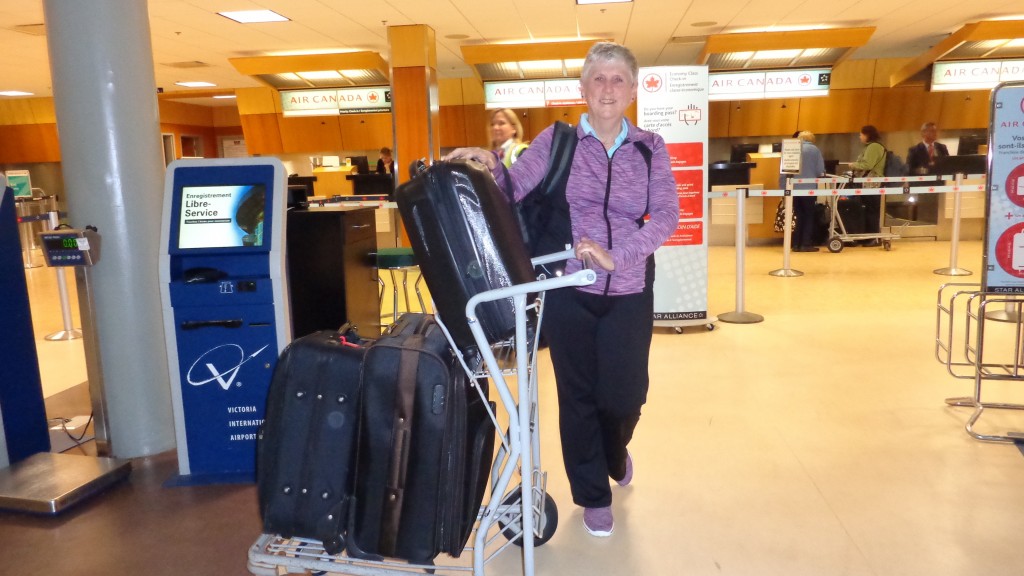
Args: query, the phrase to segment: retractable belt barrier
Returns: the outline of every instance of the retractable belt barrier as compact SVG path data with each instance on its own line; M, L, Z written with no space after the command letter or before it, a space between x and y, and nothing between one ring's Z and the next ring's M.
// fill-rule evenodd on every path
M796 278L804 274L790 268L790 236L793 213L793 197L832 198L842 196L882 196L912 194L955 194L953 208L953 229L950 244L950 259L949 268L935 270L935 274L950 276L969 276L972 272L956 268L956 257L959 240L959 220L961 216L961 192L985 192L986 183L964 184L964 180L985 179L985 174L939 174L941 175L864 177L832 176L821 178L790 178L789 184L834 184L834 188L794 190L753 190L742 188L726 191L705 192L706 198L735 198L737 206L736 229L736 315L745 320L747 314L743 308L743 268L746 224L743 208L744 200L751 197L772 198L785 198L785 226L783 244L782 269L770 272L769 275L781 278ZM878 184L900 182L902 187L858 188L837 188L835 184L868 183ZM955 180L953 186L907 186L912 182L944 181ZM759 322L764 318L752 314L759 320L747 320L743 323ZM719 316L719 320L730 322L727 318L730 313Z

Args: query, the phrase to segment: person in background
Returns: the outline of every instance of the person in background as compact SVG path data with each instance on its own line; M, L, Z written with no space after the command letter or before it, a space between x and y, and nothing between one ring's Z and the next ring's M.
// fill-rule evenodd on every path
M867 177L882 177L884 174L886 154L886 148L880 141L880 135L876 127L872 125L864 125L860 131L859 138L864 147L861 153L851 167L856 175ZM860 199L864 208L864 233L877 235L880 231L881 205L881 195L864 195ZM879 239L863 240L860 245L869 246L879 246ZM863 187L877 187L867 185Z
M391 149L387 147L382 147L380 150L380 157L377 162L376 167L376 174L394 174L394 162Z
M909 149L907 156L907 163L910 175L925 175L933 173L936 158L949 156L948 148L943 144L937 141L938 135L938 129L935 122L928 122L923 124L920 130L922 141Z
M810 196L793 196L793 209L796 221L792 234L791 244L793 252L816 252L820 250L814 244L813 238L816 225L814 211L816 199ZM815 135L807 131L799 131L793 135L801 141L801 170L794 178L819 178L824 176L825 170L823 156L815 144ZM817 188L816 184L794 184L793 189L812 189ZM783 173L780 177L780 188L785 188L787 175Z
M574 503L583 507L583 526L592 536L605 537L613 533L612 493L609 478L621 487L630 484L634 476L633 457L627 450L647 398L649 383L648 367L653 319L654 252L678 227L679 201L663 137L636 127L624 115L637 96L638 63L627 47L608 42L594 43L583 63L580 86L587 108L576 128L577 142L566 189L575 257L567 261L566 274L581 270L585 256L591 260L598 279L592 286L554 290L547 294L543 330L548 342L556 380L563 459ZM471 158L486 165L500 186L518 202L537 187L547 173L554 127L544 129L517 162L506 168L496 153L476 148L454 150L446 159Z
M490 121L491 137L491 148L497 153L499 158L506 167L510 167L528 146L523 140L523 126L516 113L512 109L496 109L491 115Z

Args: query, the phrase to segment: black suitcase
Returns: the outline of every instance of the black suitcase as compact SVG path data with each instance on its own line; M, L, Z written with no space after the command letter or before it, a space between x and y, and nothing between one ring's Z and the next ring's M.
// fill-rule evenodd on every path
M847 198L838 200L838 215L841 218L847 234L861 234L865 232L865 208L861 198L849 197Z
M406 314L367 351L362 374L362 419L354 509L347 540L348 553L356 558L376 559L385 556L426 564L442 552L458 558L466 545L482 501L493 456L495 430L488 415L486 404L469 380L432 315Z
M275 369L269 389L265 419L258 438L257 472L258 498L265 533L304 537L322 541L326 552L333 554L340 553L344 546L344 532L347 525L358 437L360 368L366 351L362 340L350 332L348 336L330 331L320 331L295 340L284 351Z
M474 161L437 162L396 190L396 200L420 268L440 316L460 350L472 350L476 347L466 319L465 305L472 296L487 290L530 282L535 278L514 207L486 169ZM478 309L478 320L489 342L497 342L512 336L515 330L513 299L509 298L481 305Z

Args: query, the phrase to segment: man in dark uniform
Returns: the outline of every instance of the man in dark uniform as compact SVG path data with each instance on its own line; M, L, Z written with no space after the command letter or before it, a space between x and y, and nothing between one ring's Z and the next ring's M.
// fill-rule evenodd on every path
M937 141L938 131L936 123L927 121L921 128L922 141L908 150L907 159L909 175L924 175L933 173L935 158L949 156L948 150L945 145Z

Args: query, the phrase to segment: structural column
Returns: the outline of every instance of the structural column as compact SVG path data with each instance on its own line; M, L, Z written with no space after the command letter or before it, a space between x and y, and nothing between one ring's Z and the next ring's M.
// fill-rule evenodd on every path
M409 179L408 166L420 157L431 163L440 157L439 120L440 114L436 65L436 45L434 29L425 25L389 26L388 33L390 49L390 68L395 151L394 156L398 184ZM408 238L403 228L400 239L404 245L408 245Z
M70 223L76 227L95 225L103 238L101 260L91 271L95 300L97 340L101 362L112 456L129 458L148 455L170 449L174 443L167 364L158 285L158 261L164 172L147 3L134 0L44 0L52 81ZM98 367L90 365L90 379Z

